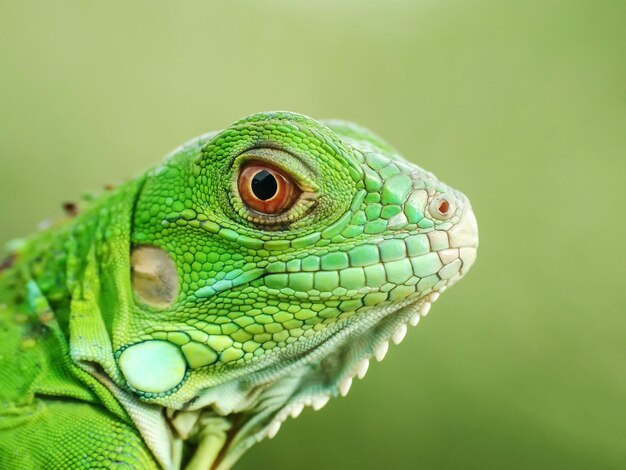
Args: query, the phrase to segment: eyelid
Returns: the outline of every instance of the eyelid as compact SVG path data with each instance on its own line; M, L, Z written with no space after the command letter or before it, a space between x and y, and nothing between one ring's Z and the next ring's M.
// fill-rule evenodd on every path
M231 206L235 211L240 219L258 229L265 231L284 230L310 214L316 206L321 195L321 187L315 182L320 180L321 174L319 169L308 164L303 156L297 156L289 152L269 146L260 146L247 149L239 153L232 161L229 172L230 186L229 197L231 201ZM242 198L238 189L238 182L240 173L246 166L256 163L271 166L289 176L299 192L299 197L289 209L277 214L264 214L251 209Z
M237 173L248 164L253 161L267 164L274 167L290 176L298 186L302 192L315 193L319 191L319 186L314 182L318 179L318 174L300 158L286 151L269 147L251 148L243 152L235 159L234 164Z

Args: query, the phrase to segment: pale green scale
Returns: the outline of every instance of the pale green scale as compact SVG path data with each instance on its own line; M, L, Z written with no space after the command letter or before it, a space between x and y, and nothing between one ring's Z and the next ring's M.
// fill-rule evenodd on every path
M363 226L367 221L367 218L364 211L360 210L356 212L352 215L351 221L351 225L359 226Z
M315 312L313 310L303 309L296 313L296 320L309 320L307 319L312 318L315 316ZM256 341L256 336L255 339Z
M418 282L417 287L420 291L426 291L432 288L440 280L438 276L435 274L423 278Z
M343 296L347 294L348 290L344 287L338 287L334 289L333 290L331 293L333 296ZM341 278L340 281L341 283Z
M428 233L428 236L432 252L433 251L438 251L443 250L449 247L449 239L447 233L443 231L439 230L435 230Z
M248 248L257 250L263 247L263 241L258 239L252 238L241 234L237 240L237 242L243 246Z
M413 270L411 265L411 261L407 258L403 258L398 260L385 263L384 267L386 271L388 281L395 284L401 284L407 281L409 278L413 276Z
M361 245L354 248L348 252L349 257L350 261L350 265L356 267L361 266L365 266L377 263L380 261L380 256L378 247L376 245L366 244L365 245Z
M265 325L265 331L271 334L276 333L282 330L283 329L281 325L277 323L272 321L272 322Z
M368 166L374 170L379 170L385 167L389 163L389 159L382 155L377 152L370 152L366 154L366 162Z
M274 251L281 252L289 249L292 240L270 240L264 242L264 248L269 251Z
M260 344L262 345L267 342L271 340L271 335L268 335L270 334L263 332L265 333L261 333L254 336L254 340Z
M394 164L396 163L389 163L388 165L380 170L380 175L386 180L392 177L393 176L400 174L400 169Z
M384 206L380 214L381 217L385 219L389 219L397 215L402 212L402 208L398 205L388 205Z
M321 234L318 232L313 232L313 233L297 238L292 241L292 247L295 249L300 249L315 243L321 239Z
M270 324L273 320L272 316L265 314L261 314L257 316L256 315L255 320L256 322L262 325ZM264 328L265 330L265 325Z
M380 257L383 262L387 262L396 260L406 258L407 253L407 249L405 244L403 240L399 239L389 239L384 241L379 244Z
M188 332L188 333L192 340L197 342L204 343L208 340L209 336L208 334L203 331L196 330L192 330Z
M340 272L340 284L343 288L348 289L357 289L361 287L365 284L365 274L363 268L359 267L354 267L350 268L344 269Z
M274 319L278 322L280 323L284 323L293 318L293 313L289 313L289 311L280 311L274 315Z
M392 289L389 293L389 300L396 301L405 298L409 296L415 292L415 288L412 286L400 285Z
M387 221L383 219L380 219L368 222L367 222L364 228L364 233L369 234L378 234L384 232L387 228Z
M186 334L182 332L172 332L167 334L167 339L171 342L178 345L182 345L187 343L190 341L190 337Z
M211 335L218 334L222 333L221 332L221 328L218 325L208 324L202 329L207 333Z
M376 200L368 200L371 194L377 194L382 187L383 183L380 177L377 173L373 171L366 167L365 175L365 179L364 181L366 189L371 193L366 197L366 202L379 202Z
M272 274L265 277L264 278L265 285L269 288L276 289L281 289L288 286L290 276L286 274Z
M366 217L368 221L372 221L376 220L380 217L382 210L383 205L375 203L371 204L366 208L365 213Z
M404 211L407 218L410 223L415 224L423 219L428 199L428 193L424 190L415 190L410 193L404 205Z
M454 275L458 274L460 270L463 262L459 259L457 259L442 268L441 269L438 274L441 279L451 279Z
M246 341L243 345L243 351L250 353L254 352L254 351L260 347L260 344L259 344L253 340L248 340L250 341Z
M364 271L366 278L367 285L371 287L379 287L386 283L386 271L383 264L379 264L381 263L364 267Z
M232 339L240 343L243 343L248 340L252 338L252 335L247 332L244 330L238 330L238 331L234 333L231 335Z
M382 204L390 204L401 205L405 202L406 197L411 190L413 185L412 180L407 174L397 174L386 180L382 189Z
M286 263L286 270L291 273L298 272L302 271L301 270L301 260L297 259L292 259Z
M318 313L319 317L326 319L334 318L338 316L341 312L338 309L330 307L327 307Z
M239 328L236 324L232 323L226 323L228 324L221 325L221 332L226 335L231 335L235 332L239 330Z
M254 321L250 316L246 315L233 320L239 325L239 326L243 328L253 323L254 323Z
M339 305L338 307L344 312L352 312L359 308L363 305L362 301L360 298L358 299L342 301Z
M422 278L437 273L442 266L441 261L439 257L436 253L431 252L417 257L412 257L410 260L415 275Z
M289 336L289 332L285 329L281 329L281 330L273 334L272 336L274 340L275 341L280 343L286 341Z
M129 384L136 389L148 393L163 393L178 385L184 377L186 372L186 361L181 351L177 346L170 342L158 340L152 340L135 344L122 351L118 360L119 366Z
M320 269L320 257L318 256L307 256L306 258L302 259L301 265L301 269L304 271L316 271Z
M363 297L363 302L365 306L369 306L376 305L385 301L388 299L388 295L386 293L382 292L375 292L367 294Z
M268 304L270 305L267 305L262 308L262 312L266 314L271 315L275 314L279 312L279 309L274 305Z
M314 287L321 292L328 292L339 286L339 276L338 272L334 271L322 271L314 273Z
M337 270L347 268L349 265L348 255L343 252L334 252L325 255L321 257L321 268L324 270Z
M322 231L321 234L322 238L327 239L331 239L340 233L350 222L352 215L349 211L337 221Z
M314 280L314 272L302 272L300 273L295 273L290 275L288 282L290 287L296 291L308 291L313 288Z
M231 346L232 346L233 341L230 337L221 335L214 335L209 337L207 344L216 351L220 352Z
M408 220L404 212L399 212L393 216L389 219L388 228L390 230L400 230L408 225ZM390 207L397 207L395 206L387 206Z
M218 356L216 352L207 345L195 342L191 342L182 346L181 349L191 368L193 369L205 366L213 363L218 360Z
M412 257L424 254L430 252L430 244L427 235L423 234L419 234L415 235L412 235L406 238L404 241L406 245L408 255Z
M380 202L381 198L379 192L374 192L376 193L368 193L364 201L367 204L377 203Z
M223 352L222 353L220 357L221 361L225 363L237 361L243 357L244 353L241 349L231 347L227 349Z
M283 273L286 269L286 263L280 261L276 261L271 263L266 266L265 271L268 273Z
M355 195L353 199L352 203L350 207L350 211L355 212L360 209L363 202L368 192L363 189L360 189ZM348 215L347 213L346 216Z
M429 219L425 217L424 217L417 223L418 227L423 228L432 228L434 225L434 223Z

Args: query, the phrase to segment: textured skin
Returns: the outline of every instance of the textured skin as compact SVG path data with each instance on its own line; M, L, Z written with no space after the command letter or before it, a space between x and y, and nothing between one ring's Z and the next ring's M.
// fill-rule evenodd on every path
M254 443L277 432L282 421L309 405L318 409L332 396L347 394L353 375L364 376L370 356L382 359L390 339L401 342L408 324L415 324L444 289L464 275L474 261L478 239L475 219L465 196L440 182L431 174L403 160L386 142L360 127L340 121L318 122L298 114L277 112L251 115L221 132L203 135L171 153L161 166L89 203L76 218L64 221L14 247L0 274L0 466L18 468L165 468L228 468ZM251 160L269 163L289 174L304 193L291 209L281 215L268 217L248 209L237 192L238 169ZM450 207L446 214L436 212L442 207Z

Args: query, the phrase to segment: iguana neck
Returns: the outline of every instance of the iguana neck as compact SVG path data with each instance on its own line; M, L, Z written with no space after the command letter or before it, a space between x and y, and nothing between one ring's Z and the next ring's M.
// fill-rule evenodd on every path
M67 338L69 333L72 300L83 295L86 268L92 263L91 269L103 274L110 273L114 270L114 257L124 254L111 252L109 240L115 238L122 240L122 244L128 245L129 233L123 229L128 230L132 216L133 205L141 185L141 181L133 181L116 189L89 203L79 214L55 223L50 227L23 242L9 254L4 263L6 272L5 281L13 284L21 292L27 292L25 301L33 312L37 313L37 298L44 298ZM107 315L108 309L101 309L106 316L104 320L110 333L112 315ZM126 220L124 226L119 226L120 219ZM102 295L100 301L106 301ZM102 282L107 282L104 275Z

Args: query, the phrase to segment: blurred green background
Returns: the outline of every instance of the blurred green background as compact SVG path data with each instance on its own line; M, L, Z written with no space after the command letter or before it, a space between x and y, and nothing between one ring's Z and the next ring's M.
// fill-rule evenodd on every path
M260 110L287 109L318 117L343 117L373 128L410 158L471 197L482 233L478 261L469 276L437 302L432 312L382 364L373 364L366 379L354 385L348 399L336 399L320 412L306 411L299 420L288 421L276 438L256 446L240 462L238 469L521 468L624 468L626 464L626 262L624 243L626 191L626 2L605 0L489 1L257 1L13 2L5 0L0 3L0 244L33 231L40 220L60 214L60 203L107 183L138 174L184 140Z

